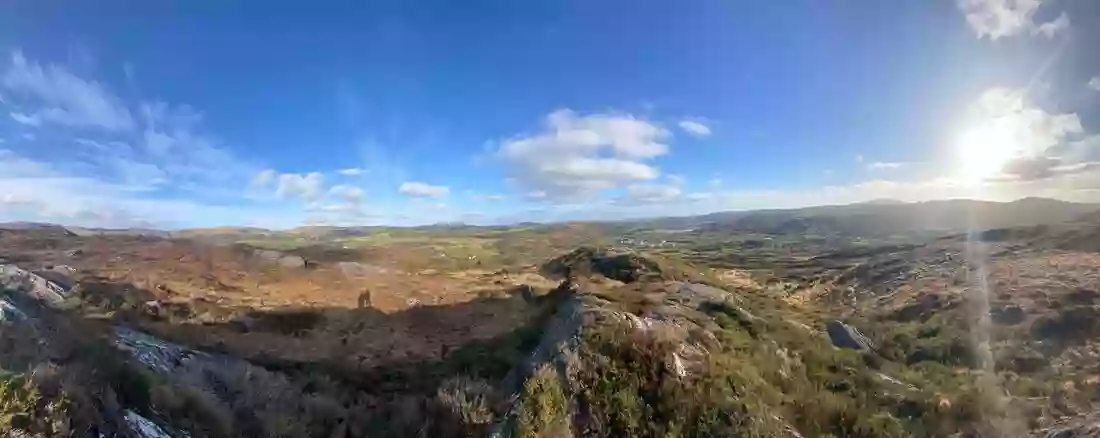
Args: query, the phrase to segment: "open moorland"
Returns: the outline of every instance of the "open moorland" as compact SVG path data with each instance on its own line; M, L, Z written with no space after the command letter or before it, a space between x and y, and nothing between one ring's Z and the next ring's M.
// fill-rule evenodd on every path
M935 436L1095 436L1100 390L1100 206L1027 199L1003 204L960 200L918 204L880 203L601 223L527 224L505 227L310 227L279 231L239 228L168 231L75 229L43 224L0 225L0 316L0 429L10 436L333 437L793 436L874 437Z

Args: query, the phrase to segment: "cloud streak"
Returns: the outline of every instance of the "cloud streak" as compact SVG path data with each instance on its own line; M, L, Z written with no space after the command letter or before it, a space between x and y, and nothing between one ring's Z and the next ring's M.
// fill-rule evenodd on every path
M399 188L399 193L406 196L421 198L440 198L448 195L450 191L448 187L432 185L427 183L419 182L404 182Z

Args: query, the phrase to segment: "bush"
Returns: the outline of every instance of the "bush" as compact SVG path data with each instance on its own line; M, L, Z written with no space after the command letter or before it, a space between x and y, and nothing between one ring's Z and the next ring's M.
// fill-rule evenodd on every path
M569 436L569 424L566 411L567 401L558 376L549 365L544 365L532 376L525 382L523 392L519 401L519 408L516 423L516 436L522 438L553 438Z
M41 436L66 436L69 430L68 413L70 403L68 399L62 396L54 400L49 400L41 395L34 384L20 375L10 374L0 369L0 431L6 436L13 435L16 430Z

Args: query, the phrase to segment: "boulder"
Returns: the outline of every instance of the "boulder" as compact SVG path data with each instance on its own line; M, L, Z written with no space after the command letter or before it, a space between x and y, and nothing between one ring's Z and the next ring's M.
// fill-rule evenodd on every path
M871 340L854 327L839 321L833 320L826 323L826 330L833 345L837 347L862 351L873 351L875 347Z
M6 289L19 292L53 305L61 304L68 295L68 290L41 276L12 265L0 265L0 289Z
M281 267L286 268L300 269L306 267L306 261L300 256L289 255L279 258L278 263Z

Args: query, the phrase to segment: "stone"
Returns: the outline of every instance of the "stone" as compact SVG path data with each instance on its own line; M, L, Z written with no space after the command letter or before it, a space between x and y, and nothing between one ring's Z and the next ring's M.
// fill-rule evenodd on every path
M839 321L833 320L826 323L826 330L833 345L837 347L862 351L873 351L875 347L871 340L854 327Z
M57 305L64 301L68 294L68 290L41 276L11 265L0 265L0 288L19 292L52 305Z
M291 268L298 269L305 268L306 262L302 257L290 255L282 257L278 260L279 265L284 268Z

